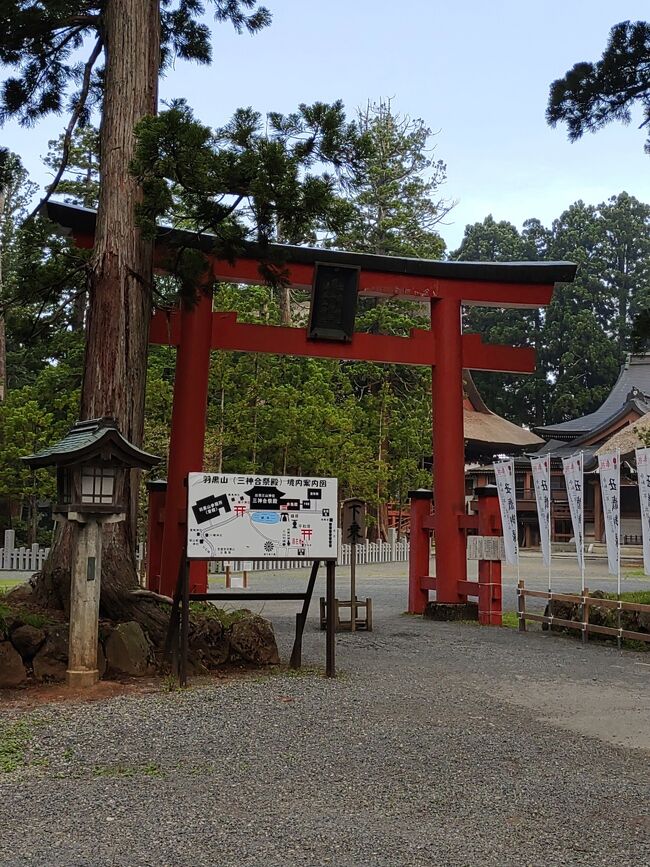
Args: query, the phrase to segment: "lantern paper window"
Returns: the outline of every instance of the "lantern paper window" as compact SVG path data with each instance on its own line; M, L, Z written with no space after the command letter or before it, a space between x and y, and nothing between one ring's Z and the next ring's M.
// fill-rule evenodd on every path
M104 504L109 505L113 503L114 493L115 469L111 467L91 466L82 466L81 485L81 503L87 503Z

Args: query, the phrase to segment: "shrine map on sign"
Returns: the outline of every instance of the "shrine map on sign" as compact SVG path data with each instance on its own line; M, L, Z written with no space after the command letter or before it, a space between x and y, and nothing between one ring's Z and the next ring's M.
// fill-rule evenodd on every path
M337 551L337 478L274 477L234 474L210 474L202 472L188 474L187 557L193 559L335 559Z

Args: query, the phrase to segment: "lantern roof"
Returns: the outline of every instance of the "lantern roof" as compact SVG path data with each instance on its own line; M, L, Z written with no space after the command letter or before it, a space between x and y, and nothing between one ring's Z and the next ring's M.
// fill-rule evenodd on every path
M115 419L108 417L85 420L75 423L63 439L32 455L23 457L22 460L33 469L51 466L68 466L92 459L110 460L123 466L142 469L149 469L160 463L161 459L138 448L131 443L119 432Z

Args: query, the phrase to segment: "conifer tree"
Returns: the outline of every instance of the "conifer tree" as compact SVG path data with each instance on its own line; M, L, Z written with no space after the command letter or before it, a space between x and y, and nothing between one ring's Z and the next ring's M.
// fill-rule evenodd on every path
M89 311L86 333L86 350L80 412L82 417L115 416L125 437L140 445L143 437L146 364L153 275L153 246L136 225L135 208L142 198L138 181L128 172L135 145L134 127L143 117L157 113L158 74L176 57L209 63L211 58L211 32L202 19L206 4L196 0L39 0L7 0L0 9L0 63L15 71L4 80L0 93L0 122L12 117L30 126L49 113L68 112L61 166L54 179L53 187L65 170L72 134L79 123L87 122L94 107L101 113L100 149L103 156L94 252L88 271ZM132 473L123 495L128 505L128 520L106 531L102 604L105 611L119 617L136 578L134 555L137 475ZM39 585L39 598L46 604L63 605L72 539L72 531L60 534L52 560ZM209 3L218 21L230 21L237 30L255 32L270 22L270 12L254 0L213 0Z
M642 21L626 21L615 25L610 32L608 42L600 60L596 62L578 62L561 78L551 83L547 113L547 121L553 126L560 122L566 122L570 141L576 141L587 131L595 132L611 122L618 121L626 124L631 121L633 105L640 104L644 119L641 126L647 128L650 123L650 23ZM646 141L645 148L650 154L650 134Z

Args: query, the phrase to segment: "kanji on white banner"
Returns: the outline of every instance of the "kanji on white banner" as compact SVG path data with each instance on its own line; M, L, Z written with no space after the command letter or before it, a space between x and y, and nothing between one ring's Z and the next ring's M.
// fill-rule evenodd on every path
M619 575L620 545L620 459L616 452L598 455L598 464L605 525L606 543L608 558L608 569L611 575Z
M549 455L537 457L531 457L531 466L537 505L541 547L545 564L550 567L550 459Z
M515 485L514 459L493 463L494 468L503 528L503 533L506 562L512 565L518 565L519 559L517 520Z
M584 576L584 545L583 540L584 510L583 487L583 454L579 453L568 458L563 458L562 462L575 541L577 557L581 572Z
M641 519L643 547L644 570L645 574L650 575L650 448L636 448L636 458L638 478L638 485L641 513Z

